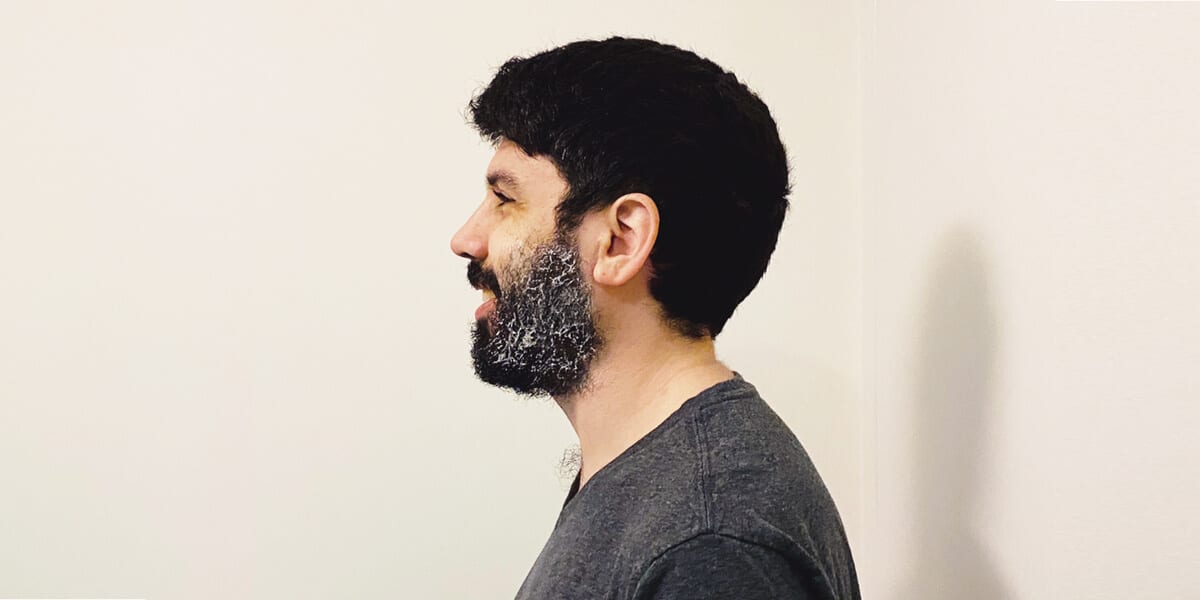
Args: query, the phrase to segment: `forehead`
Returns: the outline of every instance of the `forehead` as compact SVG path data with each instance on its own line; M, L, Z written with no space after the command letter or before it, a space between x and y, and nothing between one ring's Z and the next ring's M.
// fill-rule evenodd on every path
M565 196L569 186L553 162L545 156L530 156L513 142L503 138L498 146L487 168L486 178L490 183L528 203L555 205Z

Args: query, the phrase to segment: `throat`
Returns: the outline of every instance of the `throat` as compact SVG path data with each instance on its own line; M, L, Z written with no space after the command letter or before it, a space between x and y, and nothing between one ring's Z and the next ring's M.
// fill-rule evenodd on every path
M634 444L665 421L686 401L712 386L734 377L734 373L714 356L710 339L706 349L690 356L677 354L653 368L627 368L623 371L616 371L611 360L594 366L590 383L583 391L568 398L556 398L579 438L580 454L579 478L581 487Z

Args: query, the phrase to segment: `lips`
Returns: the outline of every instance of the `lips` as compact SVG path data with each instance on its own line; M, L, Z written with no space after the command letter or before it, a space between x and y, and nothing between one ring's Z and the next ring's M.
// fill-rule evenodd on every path
M467 275L468 281L473 288L481 290L483 302L475 311L475 321L485 320L489 326L489 330L494 328L494 318L496 303L498 296L499 284L494 272L483 268L479 262L473 260L468 264Z
M476 321L487 319L494 310L495 309L496 299L492 297L485 300L475 311L475 317Z

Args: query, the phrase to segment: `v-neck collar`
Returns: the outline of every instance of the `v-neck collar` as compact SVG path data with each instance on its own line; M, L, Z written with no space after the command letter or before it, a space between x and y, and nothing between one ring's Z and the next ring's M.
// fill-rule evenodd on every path
M698 393L684 402L661 423L596 472L589 480L589 488L601 474L611 471L610 467L617 466L643 446L658 436L673 423L681 418L695 405L702 399L723 393L731 389L736 389L749 385L739 373L734 370L732 378L717 383ZM564 516L568 505L580 493L581 467L576 475L564 501L562 511Z

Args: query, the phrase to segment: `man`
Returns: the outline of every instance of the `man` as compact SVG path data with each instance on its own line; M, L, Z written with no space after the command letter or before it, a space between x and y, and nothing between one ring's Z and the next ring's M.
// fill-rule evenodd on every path
M510 59L469 105L473 125L497 147L486 174L486 198L451 240L452 251L469 260L468 279L484 296L477 311L472 352L476 374L484 381L529 395L554 397L578 434L582 463L552 533L517 594L518 599L603 598L859 598L852 557L836 507L799 441L749 383L715 358L714 341L737 305L751 292L765 271L788 206L788 165L775 123L764 103L732 74L687 50L639 38L575 42L531 57Z

